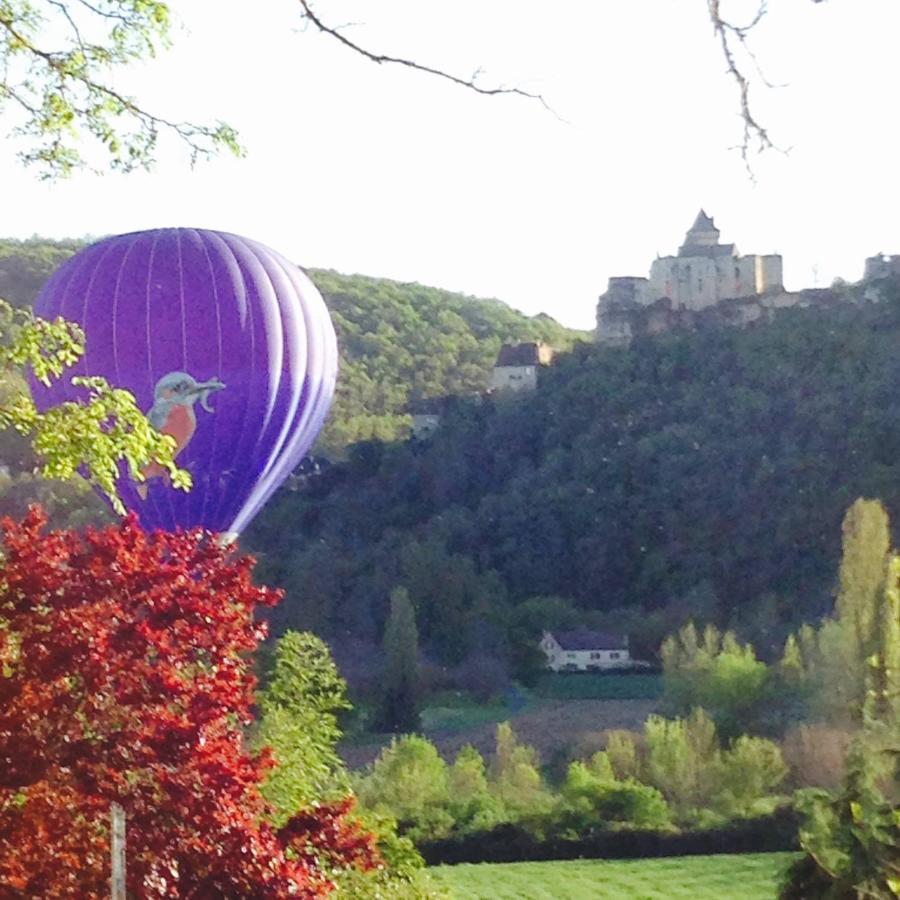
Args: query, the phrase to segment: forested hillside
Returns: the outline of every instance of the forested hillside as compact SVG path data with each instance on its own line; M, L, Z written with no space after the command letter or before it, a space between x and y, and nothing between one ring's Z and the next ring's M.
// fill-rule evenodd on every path
M548 316L526 317L497 300L483 300L432 288L357 275L349 276L314 268L308 272L325 297L337 330L341 352L341 366L334 405L318 448L324 453L334 453L355 442L371 439L392 440L409 433L409 420L406 410L408 403L426 398L483 392L492 366L502 343L542 339L560 349L570 348L577 338L588 339L588 335L564 328Z
M475 298L434 288L311 268L308 273L325 297L338 333L340 348L340 371L336 399L316 452L331 456L342 454L349 443L371 439L394 440L409 432L408 402L426 398L483 391L501 343L543 339L559 349L570 348L575 340L588 338L588 334L567 329L548 316L527 317L499 301ZM0 297L18 306L30 305L53 270L85 243L72 240L55 242L36 238L25 241L0 240Z
M515 658L517 641L546 625L598 622L632 632L646 650L688 615L731 625L762 648L779 644L788 628L830 610L843 514L856 496L882 497L896 521L900 508L900 307L895 301L822 310L785 310L773 324L743 331L724 329L647 339L624 351L581 345L548 371L534 395L460 402L430 441L357 446L349 462L312 481L304 492L281 494L264 513L246 543L263 553L268 578L289 588L279 623L311 627L321 632L378 639L390 589L405 585L416 605L420 638L433 655L449 664L483 651Z

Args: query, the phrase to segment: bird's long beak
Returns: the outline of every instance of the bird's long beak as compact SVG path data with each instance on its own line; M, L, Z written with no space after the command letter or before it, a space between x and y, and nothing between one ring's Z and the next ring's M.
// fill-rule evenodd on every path
M226 386L219 379L214 378L206 382L197 384L193 391L194 393L198 394L201 407L208 412L213 412L212 408L208 405L209 394L222 389Z

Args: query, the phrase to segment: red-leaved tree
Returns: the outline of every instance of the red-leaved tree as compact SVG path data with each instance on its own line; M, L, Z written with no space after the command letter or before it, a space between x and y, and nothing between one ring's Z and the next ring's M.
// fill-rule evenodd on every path
M128 895L143 898L266 898L323 896L331 890L330 873L342 867L370 868L380 864L373 836L350 816L350 803L308 809L277 831L270 827L259 785L272 760L268 754L253 757L244 746L243 730L250 722L254 683L248 659L264 633L253 612L280 600L278 592L252 585L252 560L226 551L204 533L145 534L132 517L119 525L82 535L68 531L46 532L44 514L34 509L21 523L3 521L4 551L0 581L0 897L88 898L109 896L109 805L115 800L127 811Z

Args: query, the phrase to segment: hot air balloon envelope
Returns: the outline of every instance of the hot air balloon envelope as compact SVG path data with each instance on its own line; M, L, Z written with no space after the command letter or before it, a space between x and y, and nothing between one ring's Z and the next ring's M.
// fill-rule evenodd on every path
M83 390L70 385L71 375L98 375L133 393L155 427L174 437L177 447L176 462L193 476L191 492L174 489L157 466L146 469L146 483L138 484L123 472L117 487L126 507L135 511L146 529L201 526L215 532L239 533L307 452L324 421L333 394L337 367L337 340L325 305L315 286L299 268L264 245L230 234L198 229L162 229L111 237L85 248L56 271L36 301L34 313L43 318L63 317L84 329L87 351L77 365L49 387L34 383L32 387L39 409L85 396Z

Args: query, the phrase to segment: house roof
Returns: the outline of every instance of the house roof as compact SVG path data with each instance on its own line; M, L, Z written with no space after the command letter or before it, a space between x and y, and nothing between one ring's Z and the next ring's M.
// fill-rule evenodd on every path
M590 650L628 650L628 642L625 636L603 632L584 630L575 630L573 631L556 631L550 632L562 649L567 651Z
M505 367L534 366L547 364L552 356L552 349L541 342L529 342L512 345L507 343L501 347L494 367Z

